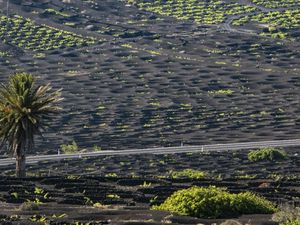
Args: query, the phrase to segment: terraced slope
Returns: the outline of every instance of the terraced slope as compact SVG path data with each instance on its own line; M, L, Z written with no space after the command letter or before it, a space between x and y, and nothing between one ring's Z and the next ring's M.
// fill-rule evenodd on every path
M91 203L90 194L95 195L95 187L99 192L98 196L105 194L108 187L107 182L111 185L116 185L116 182L101 178L84 178L77 180L62 179L66 182L64 186L60 186L61 178L54 177L46 178L50 182L44 183L45 180L37 179L18 180L4 179L0 178L11 185L9 192L13 197L17 192L20 199L19 201L12 197L9 204L0 202L1 209L0 222L12 224L38 224L50 222L55 225L64 224L69 225L90 223L100 225L161 225L166 224L183 225L188 224L195 225L201 223L205 224L213 222L222 222L226 219L208 220L210 219L200 219L184 216L173 215L167 212L149 210L144 203L135 204L135 202L141 202L146 195L152 196L152 194L144 194L140 191L133 193L128 190L134 190L141 180L134 180L135 183L119 186L128 189L126 191L115 188L110 190L115 194L108 194L107 201L110 205L102 205L97 201L98 205L93 207ZM23 198L30 199L35 196L44 202L39 205L38 210L28 211L18 209ZM270 220L271 215L249 215L234 219L244 223L250 220L258 224L264 224ZM47 192L50 199L46 200L39 194L33 194L37 190ZM25 195L19 192L18 185L24 185L28 194ZM86 194L75 193L70 187L74 185L79 185L77 191L85 191ZM136 200L129 202L128 206L124 205L123 197L129 201L133 196ZM68 200L69 204L63 203L62 193ZM164 193L168 186L161 186L161 189ZM120 183L125 182L126 184L126 179L119 179ZM144 193L150 193L149 189L145 188ZM1 194L6 186L1 186ZM105 187L100 183L104 181L106 182ZM61 192L61 188L65 188L66 192ZM56 203L52 201L61 201Z
M6 11L1 12L0 70L2 82L14 71L25 71L37 75L42 83L51 82L54 88L63 88L63 112L54 123L53 129L47 131L44 140L38 140L37 152L56 152L60 144L65 144L75 140L81 148L92 148L95 144L103 149L123 149L127 148L178 145L182 142L188 144L194 144L294 138L299 137L299 64L300 58L297 37L291 39L290 32L283 38L259 36L260 31L258 26L247 26L235 28L228 21L233 21L241 16L256 16L264 13L258 2L226 2L215 6L225 15L213 24L204 23L200 8L191 1L185 7L195 19L182 18L177 12L179 3L172 2L171 14L167 16L152 10L145 10L134 3L114 0L96 1L84 1L74 0L67 4L59 0L43 1L36 1L14 0L10 6L10 20L5 17ZM237 5L242 11L225 12L233 5ZM281 10L291 6L280 5L275 10ZM213 8L215 3L208 1L204 3ZM297 18L291 22L297 26ZM244 8L251 11L245 14Z
M278 204L289 203L299 207L300 201L299 178L299 148L287 149L288 158L282 161L250 162L245 152L202 154L183 154L158 156L152 155L146 155L124 156L88 159L84 158L70 161L66 160L55 163L52 162L29 166L29 177L25 179L17 179L7 175L9 171L1 169L1 175L5 175L0 178L0 205L2 210L0 214L0 221L13 221L13 225L22 222L27 224L34 219L43 218L47 221L51 221L55 224L74 224L78 222L95 222L95 224L145 224L158 225L166 223L179 224L210 224L214 222L222 222L226 219L214 220L207 220L171 215L167 212L149 211L150 205L159 204L175 191L193 186L200 186L205 187L211 185L226 188L233 193L237 193L245 191L251 191L257 193ZM256 224L270 224L271 215L247 215L237 219L245 223L250 220ZM19 210L21 204L26 201L39 202L39 209L31 211ZM187 175L179 177L179 172L185 169L193 169L199 172L204 172L204 176L198 178ZM176 171L178 176L173 175Z

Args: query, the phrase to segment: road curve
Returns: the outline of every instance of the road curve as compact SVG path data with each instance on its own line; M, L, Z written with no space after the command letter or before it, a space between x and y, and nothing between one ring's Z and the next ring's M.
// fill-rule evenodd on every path
M83 153L71 154L47 155L27 156L26 160L28 164L32 164L37 163L43 161L48 161L66 159L76 159L84 157L93 157L115 155L122 155L145 154L167 154L186 153L205 152L220 151L218 152L224 151L243 150L260 148L267 147L279 147L300 146L300 139L294 139L290 140L279 140L271 141L249 142L245 142L225 144L202 145L200 146L190 146L168 147L162 147L142 149L120 150L107 150L96 152ZM4 159L0 159L0 166L8 166L15 163L15 158L6 158Z
M249 35L258 35L260 34L252 30L248 30L240 28L233 28L231 25L232 22L244 16L248 16L257 14L262 12L263 13L267 13L277 11L283 11L293 9L293 7L287 7L271 8L267 8L263 6L258 5L254 3L250 0L239 0L239 4L244 5L250 6L257 9L258 11L251 12L242 14L232 15L227 18L224 22L224 23L220 25L220 28L229 32L234 33L239 33Z

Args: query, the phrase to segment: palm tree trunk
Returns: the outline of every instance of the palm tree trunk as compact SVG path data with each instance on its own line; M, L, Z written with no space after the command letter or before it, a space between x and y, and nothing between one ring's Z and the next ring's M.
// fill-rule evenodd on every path
M24 178L26 175L26 158L23 154L23 156L17 156L16 159L16 177L20 178Z
M16 177L21 178L27 177L26 176L26 158L25 154L24 149L21 144L16 147L18 148L16 152Z

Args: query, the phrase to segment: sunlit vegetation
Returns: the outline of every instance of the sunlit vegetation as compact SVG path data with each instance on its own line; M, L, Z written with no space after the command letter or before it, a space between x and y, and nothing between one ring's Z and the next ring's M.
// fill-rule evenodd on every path
M240 215L245 214L270 214L276 211L274 205L269 201L264 198L252 193L248 192L241 193L237 194L232 194L223 189L218 188L213 186L207 188L201 187L193 187L186 189L180 190L174 193L168 198L162 204L158 206L153 206L153 209L160 210L164 210L172 212L181 215L187 215L202 218L218 218L231 217Z
M29 19L19 16L15 16L8 18L5 16L0 16L0 37L13 44L21 48L32 50L49 50L67 47L83 46L96 43L95 39L91 37L84 37L80 35L70 32L61 30L45 25L40 25L36 24Z
M175 179L180 178L185 178L200 179L206 177L206 173L205 172L192 169L183 169L185 170L177 171L171 171L170 173L170 177Z
M9 52L5 51L0 51L0 58L10 57L11 55Z
M226 17L230 15L235 15L243 13L255 11L256 9L253 7L239 4L235 2L226 3L222 1L218 1L208 0L204 1L188 0L157 0L153 1L141 0L135 1L128 1L128 3L135 4L141 9L153 12L162 15L167 16L171 16L181 20L192 20L198 23L207 25L212 24L217 24L225 21Z
M300 5L300 4L299 0L267 0L269 1L261 0L252 0L252 2L258 5L263 6L269 8L287 7L297 6Z
M218 90L213 90L208 92L209 94L218 95L230 95L234 93L234 91L230 89L220 89Z
M265 27L262 32L261 35L265 36L269 36L275 38L284 38L288 36L290 36L289 31L293 29L299 28L300 24L300 9L293 9L289 10L281 11L276 11L265 13L261 13L254 15L245 16L233 21L232 25L239 26L247 24L251 22L253 23L257 23Z
M61 12L51 8L47 9L43 12L48 14L55 15L65 17L70 16L68 14Z
M268 24L272 26L286 28L295 28L300 26L300 9L294 9L292 10L286 10L281 12L279 11L272 11L272 12L256 14L256 15L242 17L242 18L233 22L233 25L239 25L243 24L247 22L256 22L264 24Z
M280 149L273 148L269 147L270 148L264 148L257 150L253 150L249 152L248 157L249 160L254 162L261 161L275 161L282 160L287 158L287 154L284 150Z
M78 146L76 142L74 141L70 144L64 144L60 146L60 148L62 152L62 153L66 154L70 154L78 152Z

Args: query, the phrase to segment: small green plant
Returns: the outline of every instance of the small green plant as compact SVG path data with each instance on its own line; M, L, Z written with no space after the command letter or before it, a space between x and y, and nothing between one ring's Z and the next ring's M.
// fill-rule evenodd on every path
M156 205L157 203L158 196L155 196L150 199L150 204L152 205Z
M66 178L66 179L71 180L76 180L80 179L80 176L72 175L68 175Z
M46 216L42 215L34 215L32 216L28 219L32 222L45 222L48 218Z
M153 184L150 182L149 183L146 181L144 181L142 185L139 186L144 187L149 187Z
M33 201L37 204L41 204L43 203L39 198L43 199L44 200L50 199L49 198L49 193L44 190L43 188L39 187L35 187L34 192L34 193L36 196L35 200Z
M60 11L50 8L47 9L46 8L44 12L50 14L64 17L70 16L68 14L60 12Z
M52 218L63 218L67 216L67 214L63 213L61 214L54 214L53 213Z
M152 209L170 211L174 213L202 218L223 218L237 216L244 214L270 214L276 212L275 206L269 201L264 198L249 192L247 192L236 194L232 194L220 188L213 186L211 186L206 188L202 187L193 187L177 191L164 201L161 205L157 206L153 206Z
M206 174L202 171L200 171L192 169L185 169L181 171L171 171L170 173L170 177L175 179L178 178L182 178L184 177L196 179L200 179L206 177Z
M108 195L105 197L109 198L118 199L121 197L119 195L115 194L107 194Z
M258 176L255 174L252 175L248 174L242 174L244 175L239 175L235 177L238 179L254 179Z
M21 217L18 215L11 215L9 218L10 221L19 221Z
M102 150L101 147L97 146L99 145L94 145L93 147L93 151L96 152L98 152Z
M93 205L93 201L88 197L84 197L85 203L87 205Z
M97 202L93 204L93 207L97 208L101 208L105 205L101 204L103 203Z
M35 198L33 202L34 203L38 205L44 204L43 203L39 198Z
M45 58L46 56L46 54L44 53L39 52L35 54L32 56L35 58Z
M45 192L42 188L38 187L35 187L35 189L34 193L37 194L43 194Z
M209 94L218 95L230 95L234 93L234 91L230 89L219 89L221 90L216 90L208 91Z
M17 192L13 192L10 194L13 198L18 199L18 193Z
M0 51L0 57L2 57L2 58L11 56L11 54L9 52L5 51Z
M61 149L63 153L68 154L76 153L78 151L78 147L76 142L74 141L73 140L71 144L64 144L60 146Z
M43 196L44 199L49 199L49 193L47 191Z
M117 174L115 173L109 173L105 174L105 177L117 177Z
M264 148L257 150L253 150L248 153L248 159L253 162L262 161L275 161L282 160L287 158L287 153L283 150L270 147L268 148Z

